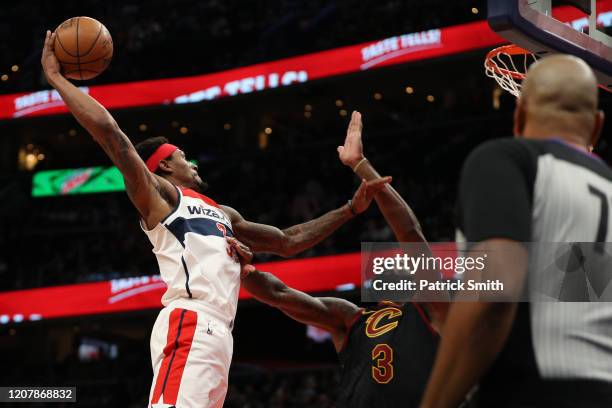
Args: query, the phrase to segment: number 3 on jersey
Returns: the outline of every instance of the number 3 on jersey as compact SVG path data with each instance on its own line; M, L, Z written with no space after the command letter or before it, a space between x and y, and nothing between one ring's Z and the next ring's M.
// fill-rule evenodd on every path
M393 366L393 349L388 344L382 343L376 345L372 350L372 358L373 362L372 371L372 377L377 383L386 384L392 380L394 375Z
M227 244L226 252L230 258L237 259L237 254L235 254L233 249L231 245ZM216 224L217 229L221 231L223 235L224 238L227 237L227 231L225 225L218 222Z

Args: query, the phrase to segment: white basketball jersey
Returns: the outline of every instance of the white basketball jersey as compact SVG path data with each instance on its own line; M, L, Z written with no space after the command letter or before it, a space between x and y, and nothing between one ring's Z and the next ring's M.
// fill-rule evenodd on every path
M165 307L174 300L181 298L194 299L217 309L231 321L236 313L240 284L240 265L238 259L233 254L224 236L233 236L231 221L213 200L192 190L184 188L177 188L179 195L178 207L151 230L143 229L153 245L153 252L156 256L163 281L167 284L167 289L162 298L162 303Z

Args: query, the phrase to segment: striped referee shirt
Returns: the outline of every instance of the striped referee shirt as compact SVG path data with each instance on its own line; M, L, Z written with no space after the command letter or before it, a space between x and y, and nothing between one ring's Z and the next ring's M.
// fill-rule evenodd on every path
M604 242L612 240L612 216L609 209L612 204L612 169L597 157L558 140L499 139L480 145L468 158L463 169L459 188L458 211L458 237L463 236L467 242L478 242L492 238L505 238L521 242ZM530 384L561 380L590 381L612 384L612 303L600 302L533 302L519 304L517 316L507 343L481 384L482 392L501 388L517 390L528 389ZM534 272L531 267L526 278L528 283ZM496 392L499 397L505 394Z

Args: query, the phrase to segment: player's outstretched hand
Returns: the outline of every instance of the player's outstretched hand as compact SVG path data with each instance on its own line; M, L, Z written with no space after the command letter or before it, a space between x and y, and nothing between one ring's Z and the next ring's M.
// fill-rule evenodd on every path
M253 258L253 254L249 247L236 239L232 237L226 237L226 239L230 245L233 250L237 253L241 266L241 279L244 279L250 273L255 271L255 267L251 263Z
M47 30L41 58L41 64L43 68L44 74L50 84L55 76L60 75L61 70L59 62L56 57L54 51L53 47L55 39L55 33L51 33L51 31Z
M347 134L343 146L338 146L337 150L339 154L339 158L343 164L354 170L358 163L364 158L362 140L362 125L361 114L357 111L353 111L350 123L347 130Z
M389 176L383 177L369 181L363 179L361 184L355 193L352 200L352 209L357 214L364 212L370 205L376 194L383 189L386 185L392 181L392 177Z

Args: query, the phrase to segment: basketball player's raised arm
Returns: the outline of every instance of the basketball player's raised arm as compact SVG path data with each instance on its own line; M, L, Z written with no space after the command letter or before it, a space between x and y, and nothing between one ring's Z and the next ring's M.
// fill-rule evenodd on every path
M375 196L376 203L393 232L398 242L412 243L409 250L419 254L431 255L431 249L424 235L419 222L416 216L410 207L402 197L391 185L387 183ZM351 168L361 180L375 180L381 177L373 166L364 156L362 138L362 121L360 112L354 111L348 127L344 145L337 148L341 162ZM445 319L448 308L449 295L445 290L436 292L430 291L427 296L428 302L422 303L429 313L437 328L441 329L442 323ZM418 274L418 279L424 279L433 282L441 278L437 270L420 270Z
M252 254L247 246L232 238L226 238L237 253L240 259L242 267L242 286L256 299L278 309L296 321L318 327L331 333L336 349L339 350L344 342L346 331L356 313L360 310L356 305L341 298L325 297L314 297L290 287L270 273L258 271L251 264Z
M230 218L236 237L246 244L256 253L272 253L286 257L291 256L310 248L324 239L349 220L367 209L378 191L391 181L390 176L369 181L363 180L360 186L349 203L335 210L329 212L316 219L297 225L282 230L272 226L246 221L233 207L221 206Z
M61 75L59 64L53 50L54 35L47 31L41 61L45 75L50 85L56 89L75 118L104 150L123 175L126 187L126 192L149 227L154 225L172 210L171 203L175 202L178 198L176 191L168 181L151 173L137 153L129 138L123 133L110 113L92 97L84 93Z
M398 242L418 242L427 243L416 215L402 197L389 183L375 195L375 200L385 219L393 231ZM337 148L341 162L351 168L360 179L373 180L380 178L379 174L368 160L364 157L362 141L362 121L360 112L354 111L350 121L344 145Z

